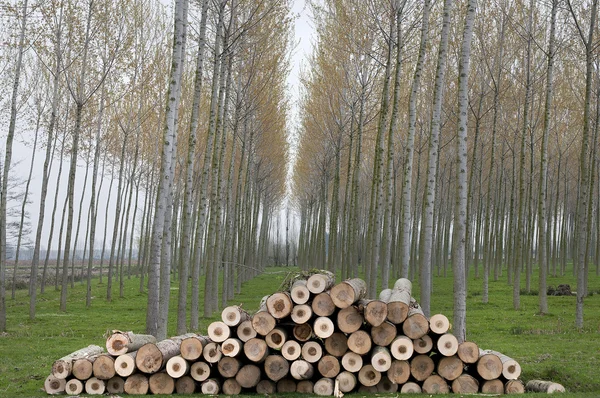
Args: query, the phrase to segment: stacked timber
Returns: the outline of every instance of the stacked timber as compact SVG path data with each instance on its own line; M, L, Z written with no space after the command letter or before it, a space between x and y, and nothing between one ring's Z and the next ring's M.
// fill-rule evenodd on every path
M266 394L293 392L340 396L347 392L456 393L522 393L525 389L519 378L521 369L517 362L499 352L481 349L473 342L458 343L447 317L439 313L428 319L411 295L412 283L406 279L397 280L393 288L383 290L376 301L366 299L366 283L356 277L336 284L332 273L321 271L310 274L296 276L285 290L264 297L258 310L252 315L239 306L229 306L222 311L221 320L209 324L206 335L188 334L157 342L153 336L115 331L106 340L107 353L99 346L90 346L57 360L45 384L47 393L88 394L235 394L251 392Z

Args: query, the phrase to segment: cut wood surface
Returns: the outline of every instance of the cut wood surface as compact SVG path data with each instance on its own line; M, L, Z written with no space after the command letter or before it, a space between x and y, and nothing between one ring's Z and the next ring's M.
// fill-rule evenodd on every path
M345 334L339 332L335 332L329 337L325 339L324 343L325 349L329 354L334 356L339 357L343 356L348 350L348 340Z
M329 355L325 355L318 361L317 368L319 372L323 377L330 378L335 378L340 372L341 368L339 360L335 356Z
M451 388L453 393L460 394L476 394L479 390L479 384L478 380L469 374L463 373L459 377L452 381Z
M257 384L256 389L257 394L268 395L274 394L277 390L276 389L276 385L273 381L264 379Z
M481 392L485 394L504 394L504 385L501 380L495 379L491 380L484 381L484 382L481 387Z
M72 370L72 375L76 378L80 380L86 380L91 377L93 373L93 361L95 360L95 356L90 358L81 358L73 361Z
M185 375L189 372L190 368L188 361L181 356L177 355L169 359L166 364L165 369L168 375L173 378L179 378Z
M318 317L314 320L313 327L313 331L315 335L323 339L327 338L333 334L335 329L333 322L329 317Z
M341 362L344 369L350 372L356 373L361 369L363 365L363 361L362 356L351 351L347 351L343 356Z
M268 353L268 347L266 343L263 339L258 338L254 338L247 341L244 345L244 353L249 360L253 362L261 362L265 360Z
M235 396L240 394L242 390L242 388L235 378L229 378L224 381L222 385L222 393L228 395L232 396L231 395Z
M457 354L462 361L466 364L472 364L477 362L479 358L479 348L476 343L468 341L459 344L458 351L457 349Z
M303 324L309 321L313 314L312 308L308 305L304 304L295 305L292 310L291 317L292 321L296 324Z
M395 324L399 324L405 321L408 315L411 296L409 291L403 290L393 289L387 301L387 319L391 322Z
M505 394L521 394L525 392L525 387L521 381L519 380L509 380L505 383L504 390Z
M66 381L64 378L60 379L51 374L45 379L44 384L44 389L47 393L52 395L61 393L65 392L66 385Z
M314 294L318 294L323 292L327 290L334 285L335 281L335 276L331 272L325 271L327 272L313 274L308 278L306 286L310 292Z
M502 376L508 380L517 380L520 376L521 372L521 368L518 362L515 360L497 351L491 350L483 350L479 349L479 355L490 354L496 355L502 363Z
M297 380L304 380L311 379L314 374L314 369L313 364L305 360L296 360L291 363L289 371L292 377Z
M388 378L393 382L399 384L403 384L407 382L410 376L410 363L406 360L393 360L387 373Z
M333 395L334 387L334 380L330 378L321 378L314 384L313 391L316 395L321 396L328 396Z
M413 382L408 382L403 385L402 386L400 392L403 394L410 394L408 393L414 394L418 394L422 392L421 388L417 383Z
M221 314L221 319L226 325L231 327L239 325L240 323L250 319L249 313L239 306L229 306L224 308Z
M350 306L339 311L337 315L337 320L336 324L339 330L345 333L352 333L358 330L362 327L364 320L363 315L359 311L357 307L353 306Z
M265 337L265 341L268 347L275 349L279 349L283 346L287 339L287 334L286 330L280 327L276 327L270 332Z
M248 388L255 387L260 381L261 375L261 371L259 367L253 364L249 364L242 367L238 372L235 378L238 383L244 388Z
M377 385L381 379L381 373L375 369L371 364L367 364L362 367L358 373L358 379L361 384L368 387Z
M224 322L220 321L216 321L209 324L207 331L208 332L208 336L213 342L220 343L226 340L231 335L231 331L229 327Z
M269 296L267 300L267 309L270 314L276 319L281 319L291 314L293 303L288 292L278 292Z
M565 388L561 384L549 381L539 380L536 379L528 381L525 387L527 391L535 392L548 393L561 392L565 392Z
M235 377L242 365L242 363L239 359L231 357L223 357L218 363L217 367L219 374L225 378L230 378Z
M148 379L146 375L139 373L137 373L130 376L125 380L124 389L125 393L132 395L144 395L148 393L149 387Z
M377 385L376 384L378 394L379 393L395 393L397 392L399 387L397 383L391 381L387 376L383 375L380 381Z
M437 375L431 375L423 382L422 389L422 393L433 394L446 394L450 392L450 389L447 382L441 376Z
M319 316L328 316L332 315L335 311L336 307L331 297L329 292L324 292L315 296L312 301L311 306L313 313Z
M112 334L107 338L106 347L108 353L114 356L122 355L137 350L144 345L150 343L156 343L156 339L153 335L140 334L136 334L130 331L128 332L124 332L113 330Z
M430 352L432 350L433 346L433 342L432 338L428 335L425 335L420 338L416 339L413 340L413 343L414 351L419 354L426 354Z
M295 360L299 358L301 354L301 347L299 343L295 340L287 340L281 349L282 356L289 361Z
M362 311L364 319L368 324L375 327L380 325L387 319L388 311L387 303L379 300L366 300L362 299L364 300L359 301L359 309Z
M237 337L243 342L245 342L257 336L257 333L253 326L253 318L242 322L239 324L236 330Z
M200 389L203 395L204 394L211 395L215 395L219 394L220 390L220 384L218 380L214 378L213 378L205 380L201 384Z
M308 341L302 345L301 351L303 359L311 363L315 363L323 356L323 351L322 347L318 342L314 341Z
M201 357L203 349L207 344L211 342L208 336L194 336L183 339L180 346L180 354L184 359L192 361L196 360Z
M217 363L222 357L222 353L220 344L213 342L211 342L206 345L203 350L203 354L202 354L205 361L209 363Z
M429 377L435 369L435 365L433 359L427 355L423 354L414 357L410 362L411 375L418 381L423 381Z
M445 379L449 381L452 381L459 377L463 372L464 365L458 356L454 355L455 356L447 356L440 358L437 364L437 373Z
M72 366L73 362L77 359L87 358L101 354L104 351L102 347L95 345L90 345L86 347L78 350L55 361L52 366L52 375L56 378L61 379L65 379L72 374Z
M120 394L124 393L124 383L125 383L124 379L118 376L114 376L106 382L106 390L108 394Z
M270 313L265 311L261 311L254 314L252 318L252 326L258 335L265 336L276 326L276 321L274 317Z
M358 278L354 278L342 282L335 285L331 288L330 295L335 306L343 309L353 304L359 300L365 297L367 289L365 281Z
M459 344L457 338L453 334L449 333L445 333L438 338L437 344L437 349L440 354L444 356L452 356L457 353Z
M450 322L446 316L442 314L436 314L431 316L429 320L429 326L431 331L436 334L443 334L448 332L450 326Z
M75 378L70 380L66 382L64 392L65 392L69 395L78 395L82 393L84 389L84 385L81 380L79 380Z
M374 345L386 346L390 345L393 340L397 335L397 330L395 325L389 322L385 322L380 325L372 328L370 334Z
M210 377L211 369L209 365L205 362L199 361L192 364L190 371L190 376L195 380L199 382L205 381Z
M310 292L307 286L307 281L301 279L295 281L292 286L290 290L290 294L292 301L296 304L303 304L307 303L310 298Z
M161 369L164 364L172 357L180 354L180 346L182 341L187 338L196 336L192 333L191 333L186 335L177 336L161 341L155 344L151 343L146 344L139 349L135 358L136 366L142 372L151 374L156 372Z
M100 395L104 394L106 388L104 379L103 381L95 377L92 377L86 381L85 384L85 392L90 395Z
M175 390L177 394L188 394L188 395L196 393L196 382L191 376L187 375L180 378L175 381Z
M115 376L115 370L114 359L109 355L99 355L94 361L92 365L94 378L95 377L101 380L107 380Z
M266 376L271 380L276 382L282 379L288 375L290 368L288 360L281 356L277 355L269 355L266 359L264 364L264 368Z
M229 338L221 344L221 351L224 356L229 357L236 357L242 352L243 348L243 343L241 340L234 338Z
M404 334L411 339L417 339L427 334L429 330L429 322L425 316L421 313L415 313L411 314L409 309L409 315L404 321L402 325L402 329Z
M380 346L375 346L371 351L371 360L370 362L374 369L380 372L387 372L391 365L392 359L388 348Z
M501 376L503 368L500 359L497 355L493 354L482 354L479 358L476 369L479 375L485 380L491 380L499 378Z
M336 380L338 382L340 391L346 393L350 392L355 389L357 384L357 379L353 372L347 371L342 372L337 375Z
M295 339L301 342L305 342L309 340L312 336L313 332L311 325L307 323L303 324L297 325L295 325L293 329L293 334Z
M159 372L152 374L149 378L149 389L154 395L163 394L169 395L173 393L175 389L175 383L172 377L165 372Z
M276 392L279 393L291 393L296 392L297 387L297 383L294 380L287 378L281 380L276 383Z
M409 338L405 336L397 336L392 342L390 346L390 350L391 354L395 359L400 360L407 360L411 358L413 354L414 350L414 346L413 341Z
M314 391L314 384L312 381L308 380L302 380L297 382L296 387L296 392L299 393L312 394Z
M348 340L348 348L352 351L360 355L365 355L371 350L372 342L370 335L366 331L362 330L359 330L349 335Z

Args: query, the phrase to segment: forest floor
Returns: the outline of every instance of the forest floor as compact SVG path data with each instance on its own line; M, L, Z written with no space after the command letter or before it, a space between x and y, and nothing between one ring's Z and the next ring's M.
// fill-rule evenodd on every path
M548 297L549 314L538 315L537 278L531 280L531 293L521 292L521 310L513 310L512 287L508 286L504 275L499 281L490 280L488 304L481 303L482 279L477 279L470 273L467 303L467 339L477 343L481 348L499 351L519 361L523 370L522 377L524 381L537 378L559 382L569 391L564 397L598 397L600 393L600 379L597 372L600 361L600 278L590 273L589 284L590 296L585 299L585 327L581 330L575 329L575 296ZM114 282L113 302L106 302L106 278L102 285L97 278L93 282L93 301L90 309L85 306L85 284L76 283L73 289L69 288L67 312L59 312L59 292L50 286L39 296L35 321L28 318L29 300L26 289L18 290L15 300L7 299L7 332L0 335L0 397L45 397L42 386L54 360L89 344L104 346L106 332L115 329L142 333L145 328L145 313L147 294L139 292L139 278L124 279L123 297L119 297L119 284ZM265 273L244 285L242 291L230 304L241 304L250 311L254 310L263 296L275 291L294 268L266 268ZM444 313L452 321L452 276L434 277L431 313ZM171 289L169 335L175 335L177 299L177 286L175 282ZM564 277L549 277L548 285L570 284L575 291L575 280L570 270ZM205 333L207 325L218 318L216 313L213 318L201 320L200 331ZM414 283L413 294L418 299L418 283ZM525 275L521 275L522 285L525 286Z

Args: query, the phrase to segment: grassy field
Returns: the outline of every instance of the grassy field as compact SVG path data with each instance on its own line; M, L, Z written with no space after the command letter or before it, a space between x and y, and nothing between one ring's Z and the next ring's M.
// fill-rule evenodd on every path
M514 312L512 302L512 287L508 286L505 279L490 282L490 298L488 304L481 304L481 280L470 278L468 292L467 338L483 348L499 351L518 360L523 368L522 380L526 381L535 378L549 379L564 384L570 393L562 396L593 397L600 396L600 377L596 374L600 362L600 278L590 275L589 291L593 294L585 300L585 327L581 331L574 328L575 297L549 297L549 315L537 315L537 296L523 293L521 297L521 310ZM105 300L106 287L95 281L93 287L94 300L91 309L85 308L85 286L78 284L69 293L68 312L59 312L59 293L50 286L45 294L40 294L36 321L28 320L28 298L26 290L19 290L15 300L7 299L8 315L8 332L0 335L0 397L46 397L41 388L54 360L84 346L91 344L104 345L104 334L113 329L143 332L145 327L146 293L139 293L139 279L125 280L124 298L118 298L118 283L112 303ZM276 290L293 268L268 268L264 274L243 286L243 292L231 302L242 305L249 310L256 309L261 297ZM442 313L452 320L452 277L434 277L431 313ZM174 283L171 292L171 315L168 334L175 334L177 287ZM549 285L568 283L575 289L575 279L569 273L563 277L549 279ZM208 324L218 318L217 313L213 318L202 320L200 332L205 332ZM418 287L416 282L412 294L418 298ZM537 290L537 280L533 280L532 290Z

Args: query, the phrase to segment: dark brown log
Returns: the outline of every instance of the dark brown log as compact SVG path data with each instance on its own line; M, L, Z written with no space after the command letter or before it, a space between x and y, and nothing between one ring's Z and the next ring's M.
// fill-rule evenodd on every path
M410 376L410 363L406 360L393 360L391 364L390 369L387 371L387 375L391 381L398 384L405 384Z
M397 392L399 387L397 383L391 381L387 376L383 375L380 381L376 386L379 393L395 393Z
M350 335L348 338L348 348L352 351L360 355L366 355L370 350L372 345L372 341L368 333L362 330L358 330Z
M388 310L387 303L380 300L369 300L363 299L358 302L360 312L362 312L365 321L370 325L375 327L381 325L387 318Z
M228 326L232 327L237 326L241 323L250 319L248 312L243 309L239 306L230 306L225 308L224 308L221 314L221 318L224 323Z
M356 388L357 382L357 378L352 372L348 371L343 371L337 375L336 380L338 382L340 391L347 393L352 391Z
M113 330L111 335L107 339L106 344L107 352L114 356L119 356L137 350L144 345L150 343L156 343L156 339L153 335L135 334L131 331L127 332L122 332L117 330Z
M181 343L180 350L181 356L185 359L190 361L194 361L201 357L203 349L207 344L211 342L208 336L195 336L184 339Z
M325 349L329 354L334 356L339 357L343 356L348 350L347 337L342 333L336 332L324 340Z
M287 340L281 349L281 355L289 361L297 360L301 354L301 347L299 343L295 340Z
M266 376L271 380L276 382L282 379L288 375L290 368L289 362L283 357L279 355L269 355L266 359L264 364L264 368Z
M137 368L135 364L135 359L137 355L137 350L136 352L128 353L117 357L114 364L116 373L122 377L127 377L134 373Z
M314 390L314 384L312 381L308 380L302 380L297 383L296 388L296 392L299 393L312 394Z
M423 382L422 389L422 393L433 394L446 394L450 392L450 389L447 382L439 375L431 375Z
M413 343L414 351L419 354L426 354L430 352L432 350L433 346L433 342L432 338L428 335L425 335L420 338L416 339L413 340Z
M320 373L323 377L330 378L335 378L339 373L341 369L339 360L335 357L331 355L324 355L318 362L317 366Z
M101 354L103 352L103 348L99 346L95 345L89 345L89 346L76 351L55 361L52 367L52 375L56 378L61 379L65 379L71 375L73 362L78 359L87 358Z
M288 378L281 380L277 382L276 387L276 392L279 393L291 393L296 392L297 387L297 383L293 380L292 380Z
M124 393L124 383L125 383L124 379L118 376L114 376L106 382L106 389L107 393L112 394L120 394Z
M313 312L311 306L304 304L299 305L295 305L292 310L291 317L292 321L296 324L303 324L307 322L311 319Z
M361 356L351 351L347 351L343 356L341 362L344 369L350 372L355 373L361 369L363 365L363 360Z
M229 357L235 357L239 355L242 351L243 343L242 341L236 338L229 338L221 344L221 351L224 356Z
M505 383L504 390L505 394L523 394L525 391L525 387L521 381L519 380L509 380Z
M66 380L57 378L51 374L45 380L44 385L44 389L46 393L51 395L58 394L65 392L66 384Z
M376 394L378 393L376 385L372 386L366 386L359 383L359 385L358 392L362 394Z
M454 356L443 357L438 361L437 368L437 373L445 379L449 381L452 381L459 377L463 372L464 366L463 362L460 360L458 356L454 355Z
M307 281L301 279L294 282L290 290L290 294L292 301L296 304L303 304L307 303L310 298L310 292L307 286Z
M526 389L527 391L544 393L565 392L565 388L560 384L549 381L537 380L529 380L526 385Z
M241 361L239 359L231 357L224 357L219 360L217 368L220 375L225 378L230 378L235 377L242 365Z
M380 325L371 329L371 336L372 340L375 345L386 346L390 345L393 340L397 334L397 330L395 325L389 322L385 322Z
M476 394L479 389L479 382L472 376L468 374L464 373L461 375L452 382L451 388L453 393L460 394Z
M371 364L375 370L381 372L385 372L389 369L391 365L392 359L390 352L386 347L379 346L375 346L371 351Z
M426 317L421 313L414 313L409 315L403 323L402 326L403 331L406 336L412 339L417 339L422 337L428 333L429 329L429 323Z
M349 306L339 311L337 315L337 326L339 330L345 333L352 333L360 329L364 322L364 318L359 311L355 306Z
M262 336L266 336L276 325L276 321L274 317L270 313L265 311L261 311L254 314L252 318L252 325L257 334Z
M334 380L333 380L329 378L321 378L314 384L313 391L316 395L321 396L329 396L333 395L334 387Z
M476 343L467 341L459 344L457 354L462 361L466 364L472 364L477 362L479 358L479 348Z
M115 376L115 372L114 359L109 355L99 355L94 361L92 366L93 370L93 376L101 380L107 380Z
M484 354L493 354L499 357L502 363L503 368L502 373L505 379L510 380L516 380L520 377L521 373L521 367L517 361L499 352L491 350L481 350L480 348L479 354L480 356Z
M442 314L435 314L430 318L429 322L429 326L431 331L436 334L444 334L448 332L450 326L450 322L446 316Z
M68 396L69 395L78 395L82 393L84 388L82 381L75 378L70 380L66 382L64 392L66 392Z
M189 373L190 367L188 361L181 356L177 355L169 359L166 364L165 369L168 375L174 379L179 378Z
M353 304L359 300L365 297L367 289L365 281L358 278L354 278L342 282L333 286L330 293L332 300L336 307L343 309Z
M130 376L125 380L124 389L126 394L135 395L143 395L147 394L149 389L149 385L147 376L141 373L137 373Z
M408 382L404 384L403 384L401 388L401 394L420 394L422 391L421 387L416 383L414 382Z
M80 380L84 381L92 377L93 371L93 364L95 357L89 358L83 358L73 361L72 370L72 375L76 378Z
M410 365L411 375L418 381L423 381L427 379L431 375L435 368L434 361L427 355L422 354L416 356L410 361Z
M199 361L192 364L190 371L190 376L195 380L199 382L206 381L209 377L211 372L211 368L207 363L202 361Z
M242 390L242 388L235 378L228 378L223 382L222 389L222 393L228 395L233 396L231 395L235 396L240 394Z
M291 376L296 380L304 380L311 379L314 374L314 369L313 364L305 360L296 360L291 363L289 371Z
M135 359L137 368L144 373L154 373L161 369L171 357L180 354L180 346L182 341L187 338L196 336L195 334L191 333L186 335L176 336L159 342L155 344L150 343L143 346L137 351L137 354Z
M313 313L319 316L329 316L333 314L336 308L335 304L334 304L329 292L324 292L314 296L311 306Z
M457 339L452 333L447 333L440 336L437 342L437 349L440 354L444 356L452 356L457 353L459 344Z
M268 347L279 350L283 346L287 339L287 333L284 328L279 327L275 327L270 333L265 336L265 341Z
M257 336L257 333L253 326L253 319L248 320L244 321L238 325L236 333L238 338L243 342L245 342Z
M307 323L303 324L297 325L295 325L293 329L293 334L295 339L301 342L303 342L307 341L312 337L313 333L311 325Z
M400 335L395 338L392 342L390 346L390 352L393 357L398 360L407 360L411 358L414 352L414 348L413 341L409 338L405 336Z
M480 355L476 368L479 375L485 380L491 380L499 378L502 373L503 368L502 363L500 359L497 355L493 354L484 354ZM503 392L503 386L502 389Z
M259 367L253 364L249 364L242 367L238 372L235 378L238 383L244 388L251 388L256 386L259 382L261 378L261 371Z
M220 390L220 383L218 379L212 378L207 380L206 380L201 383L200 387L202 394L212 395L216 395L219 394Z
M333 334L335 329L333 322L329 317L319 317L314 320L313 327L313 331L315 335L323 339L327 338Z
M152 394L166 394L168 395L173 393L175 389L175 383L172 377L165 372L159 372L152 374L149 378L149 389Z
M318 342L314 341L308 341L302 345L301 351L303 359L311 363L316 363L322 356L323 352L322 347Z
M191 376L187 375L180 378L175 381L175 390L177 394L186 394L190 395L195 393L196 389L196 382Z
M255 362L261 362L265 360L268 354L268 349L267 345L265 341L259 338L254 338L247 341L244 345L244 352L246 356L250 361Z
M277 391L276 386L276 385L273 381L264 379L258 383L256 387L256 391L258 394L267 395L273 394Z
M105 381L99 379L95 377L92 377L85 382L85 390L87 394L92 395L100 395L104 394L106 388Z
M267 309L270 314L276 319L281 319L286 317L290 315L293 307L293 303L288 292L278 292L269 296L267 300Z
M225 323L220 321L210 323L207 330L208 336L213 342L220 343L226 340L231 335L231 331L229 327Z
M391 322L395 324L399 324L403 322L407 318L409 310L410 300L410 291L393 289L387 301L387 319Z
M481 392L485 394L503 394L504 392L504 386L501 380L497 379L492 379L494 380L488 380L483 383L481 387Z
M211 342L204 347L203 352L203 357L206 362L211 363L217 363L222 357L222 353L221 348L219 344L214 342Z
M358 374L358 379L361 384L367 386L374 386L378 384L381 379L381 373L375 369L371 364L365 364L360 370Z
M334 285L335 281L335 276L331 272L327 271L323 271L323 273L314 274L309 277L307 281L307 287L310 292L314 294L319 294L327 290Z

